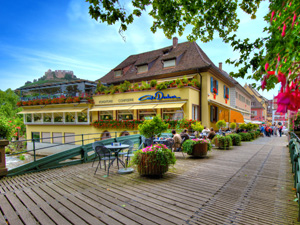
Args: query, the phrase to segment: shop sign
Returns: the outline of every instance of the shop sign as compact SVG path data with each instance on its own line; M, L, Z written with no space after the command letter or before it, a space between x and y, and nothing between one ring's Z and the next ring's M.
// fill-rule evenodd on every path
M139 98L138 100L140 101L151 100L155 100L170 99L181 99L181 97L174 96L176 95L170 96L168 93L166 96L162 93L164 92L158 91L153 95L145 95Z

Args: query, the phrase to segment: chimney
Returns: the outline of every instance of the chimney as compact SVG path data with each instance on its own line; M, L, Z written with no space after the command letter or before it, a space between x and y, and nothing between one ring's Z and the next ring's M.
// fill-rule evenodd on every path
M219 68L222 72L222 62L220 62L219 64Z
M176 48L178 43L178 38L177 37L173 37L173 48Z

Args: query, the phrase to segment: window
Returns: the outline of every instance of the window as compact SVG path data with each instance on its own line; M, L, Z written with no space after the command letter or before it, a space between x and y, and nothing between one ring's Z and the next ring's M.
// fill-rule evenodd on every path
M133 111L131 110L121 110L117 111L118 114L118 117L117 115L118 120L132 120L133 118Z
M224 85L223 89L224 93L224 98L230 99L229 98L229 88Z
M52 113L45 113L43 116L43 122L46 123L51 123L52 121Z
M148 71L148 65L140 65L142 66L137 66L137 73L143 73Z
M143 109L145 110L140 110L138 111L139 119L142 120L149 120L153 119L154 116L156 116L156 110L150 109Z
M80 123L84 123L88 121L88 117L87 112L81 112L77 113L77 122Z
M99 120L112 120L113 118L113 111L100 111L99 114Z
M63 121L63 113L54 113L54 123L62 123Z
M246 100L246 104L249 105L250 105L250 102L247 98Z
M75 133L65 133L64 136L65 142L63 143L68 144L75 144Z
M35 142L40 142L40 133L38 132L32 132L31 134L33 140L34 138Z
M178 120L184 119L183 118L183 113L182 109L176 108L178 109L174 108L169 108L167 109L163 109L162 113L163 115L163 119Z
M245 102L245 97L241 95L239 95L239 100L243 102Z
M115 72L114 70L115 76L116 77L121 77L122 75L122 70L116 70Z
M236 98L238 98L238 92L236 92Z
M257 116L257 111L251 111L251 115L253 116Z
M217 122L218 120L218 115L219 117L218 112L218 107L214 106L211 105L210 108L210 121L213 122Z
M62 133L60 132L53 132L52 138L53 136L52 140L53 138L53 143L62 143Z
M199 120L199 105L192 105L192 119L195 120Z
M219 93L218 88L218 81L212 77L211 78L211 93L215 92L214 91L215 88L217 92L216 94L218 95L218 91Z
M75 121L75 113L73 112L66 112L65 115L65 122L68 123L74 123Z
M51 143L51 141L50 132L42 132L42 142L45 143Z
M25 120L27 123L31 123L32 121L32 114L26 114Z
M167 60L163 61L163 67L165 68L170 67L174 67L176 64L176 59L170 59L172 60Z
M42 122L42 114L38 113L36 114L34 114L33 118L34 116L34 121L35 123L39 123Z

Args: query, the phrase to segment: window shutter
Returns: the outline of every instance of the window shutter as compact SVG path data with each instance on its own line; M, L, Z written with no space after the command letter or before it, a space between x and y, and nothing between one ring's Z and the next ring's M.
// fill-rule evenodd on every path
M229 88L227 88L227 93L229 99Z
M226 86L224 84L224 95L223 95L225 99L226 97Z
M214 113L213 110L213 106L210 106L210 121L213 122L213 117Z
M220 120L219 119L219 116L218 107L215 108L216 112L216 121Z
M213 77L211 77L211 91L213 94Z
M219 92L218 89L218 81L216 79L216 84L217 96Z

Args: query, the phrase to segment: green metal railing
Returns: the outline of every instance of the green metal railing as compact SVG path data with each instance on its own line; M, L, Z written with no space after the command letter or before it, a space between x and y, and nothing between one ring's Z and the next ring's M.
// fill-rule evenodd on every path
M298 200L298 221L300 221L300 200L299 202L300 196L300 171L299 167L300 163L300 139L295 133L291 132L288 134L290 134L289 149L292 166L292 171L294 175L294 188L296 189L296 193Z
M35 144L37 140L25 140L28 141L33 141L33 149L34 157L34 161L9 170L7 176L19 175L21 174L40 171L43 170L56 168L64 166L84 163L92 161L95 157L95 153L92 147L92 143L86 144L84 146L84 142L90 140L94 140L94 138L88 138L84 139L84 135L92 135L90 134L82 135L82 139L75 142L81 142L81 146L77 146L71 149L65 150L64 151L47 156L40 159L36 159L36 152L40 150L66 144L70 144L71 143L57 144L53 146L39 148L35 148ZM125 136L117 137L117 131L115 137L99 141L105 145L110 144L113 142L120 142L126 140L130 140L134 142L139 147L141 143L141 134L136 134ZM28 152L27 150L23 152ZM39 139L42 140L42 138Z

